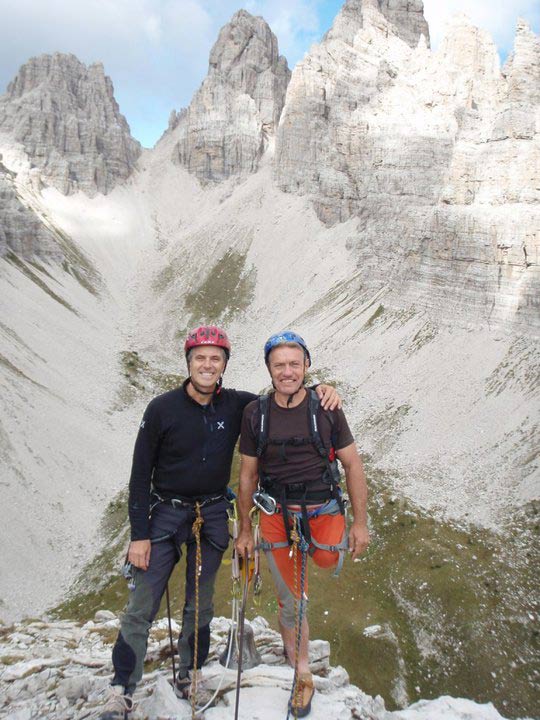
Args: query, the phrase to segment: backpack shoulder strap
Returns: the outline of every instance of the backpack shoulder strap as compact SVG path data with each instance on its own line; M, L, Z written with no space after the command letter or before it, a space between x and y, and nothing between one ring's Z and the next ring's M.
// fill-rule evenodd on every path
M318 419L318 415L320 408L320 401L316 392L310 388L308 389L309 397L308 407L309 419L309 424L311 439L320 454L326 458L328 455L328 450L324 445L319 430Z
M261 457L264 453L268 444L269 424L269 395L263 395L258 397L258 407L259 411L258 428L257 457Z

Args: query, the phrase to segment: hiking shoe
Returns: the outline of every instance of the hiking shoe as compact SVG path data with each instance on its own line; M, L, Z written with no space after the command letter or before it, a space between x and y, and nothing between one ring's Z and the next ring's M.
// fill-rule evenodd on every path
M114 685L109 687L109 693L104 707L102 713L98 716L98 720L128 720L128 716L133 708L133 701L131 696L125 694L123 686Z
M192 680L188 674L185 678L181 678L177 676L173 688L175 693L178 698L188 700L190 699L191 693Z
M191 672L184 678L177 677L173 686L174 693L179 699L183 699L191 702L192 692L192 677L193 671L189 671ZM203 677L199 673L196 698L197 704L200 707L211 707L215 705L216 699L211 689L204 687Z
M310 672L298 674L297 683L295 689L294 696L291 703L291 712L298 718L306 717L311 712L311 703L314 693L314 688L313 679Z

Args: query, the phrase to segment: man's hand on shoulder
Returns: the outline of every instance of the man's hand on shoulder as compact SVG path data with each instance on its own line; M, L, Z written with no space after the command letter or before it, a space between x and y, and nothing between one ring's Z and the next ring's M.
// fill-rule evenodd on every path
M331 411L342 408L342 400L335 387L325 384L319 384L315 389L321 403L322 409Z
M132 563L132 565L146 571L148 568L151 550L151 541L148 539L131 541L128 551L128 561Z

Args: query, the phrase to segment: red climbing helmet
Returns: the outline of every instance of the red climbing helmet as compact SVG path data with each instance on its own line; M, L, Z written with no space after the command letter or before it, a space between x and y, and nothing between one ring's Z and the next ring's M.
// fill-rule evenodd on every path
M219 347L225 350L227 361L230 356L231 346L225 331L217 326L210 325L206 326L204 325L196 328L189 332L186 339L184 347L186 356L191 349L199 346L208 345Z

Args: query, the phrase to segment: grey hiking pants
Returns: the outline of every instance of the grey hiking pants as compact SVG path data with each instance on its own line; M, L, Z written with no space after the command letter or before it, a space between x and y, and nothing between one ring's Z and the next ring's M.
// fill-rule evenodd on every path
M149 566L146 571L134 568L134 588L131 592L125 611L121 619L121 628L113 650L114 677L111 683L124 686L131 693L142 677L149 630L158 610L170 576L182 553L182 545L186 544L186 580L182 627L178 642L179 664L178 676L184 677L193 666L193 654L195 631L195 587L196 545L192 530L195 513L191 508L176 508L166 504L159 504L153 509L150 528L151 552ZM227 514L228 502L224 499L201 508L204 523L201 530L202 567L199 579L199 612L198 667L202 666L208 655L210 640L210 622L213 617L213 597L216 574L229 541Z

